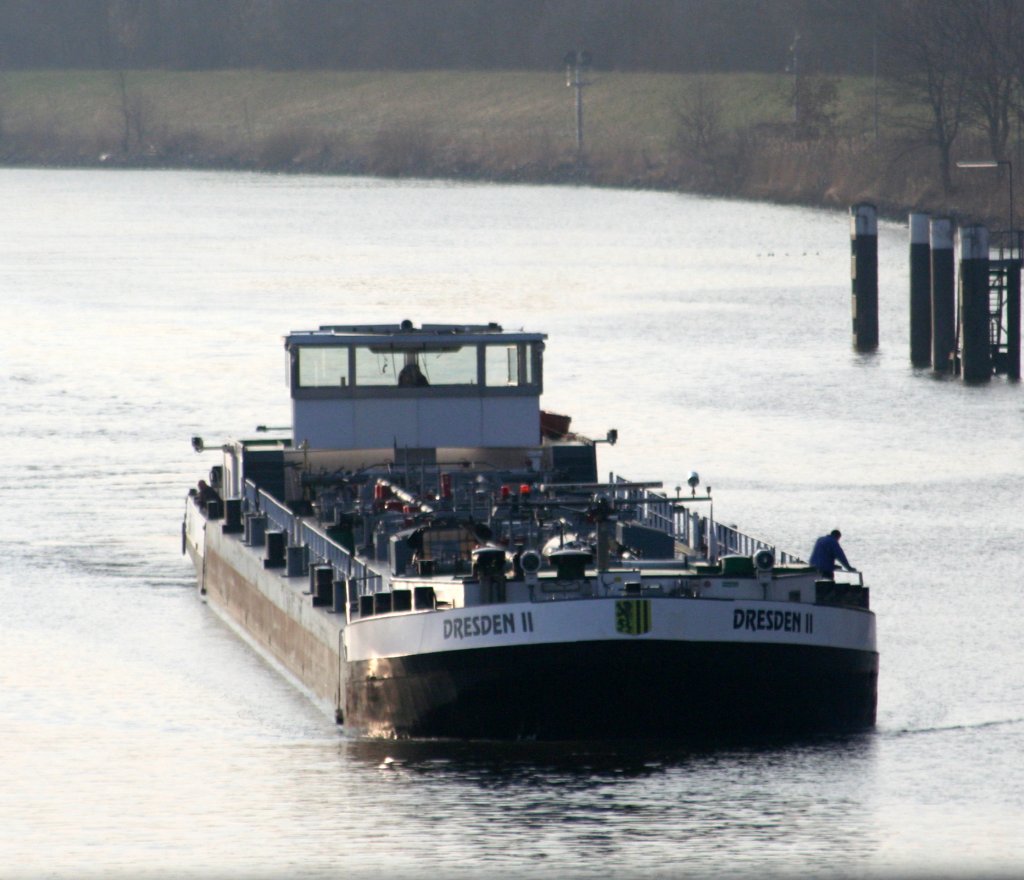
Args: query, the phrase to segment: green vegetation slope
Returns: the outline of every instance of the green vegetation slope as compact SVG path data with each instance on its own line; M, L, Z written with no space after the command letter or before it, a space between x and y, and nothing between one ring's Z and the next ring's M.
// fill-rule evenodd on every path
M427 176L542 182L577 181L613 186L650 187L839 207L867 199L894 216L912 208L990 218L1005 217L1006 184L997 173L959 172L949 194L939 185L933 153L912 124L916 115L866 78L808 78L794 107L794 79L785 75L594 73L583 91L583 152L577 153L574 93L560 73L451 71L416 72L124 71L10 71L0 74L0 160L7 164L110 166L221 167L272 171ZM985 152L981 141L966 139L960 149Z

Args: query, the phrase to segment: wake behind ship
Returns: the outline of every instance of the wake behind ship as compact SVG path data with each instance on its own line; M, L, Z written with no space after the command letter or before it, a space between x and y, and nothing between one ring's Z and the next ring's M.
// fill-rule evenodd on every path
M598 481L596 446L618 439L615 430L597 442L571 432L571 419L541 410L546 335L486 325L423 325L328 325L285 337L293 420L290 436L232 440L221 445L223 459L187 500L182 543L195 565L200 592L212 606L284 667L352 733L368 736L567 739L760 737L867 729L875 723L878 663L874 616L859 572L843 581L823 580L804 562L760 540L712 521L696 473L688 480L689 496L617 477Z

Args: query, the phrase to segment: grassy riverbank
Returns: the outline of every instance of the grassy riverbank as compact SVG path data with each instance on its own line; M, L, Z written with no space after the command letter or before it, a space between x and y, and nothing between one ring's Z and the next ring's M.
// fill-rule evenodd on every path
M0 161L10 165L81 165L245 168L258 170L429 176L540 182L583 181L599 185L680 189L711 194L839 207L861 200L875 201L884 212L897 216L909 209L953 211L977 218L1005 216L1005 185L994 173L961 179L954 194L942 193L932 151L910 140L903 124L909 112L883 93L876 139L873 83L860 78L835 81L835 98L814 126L795 127L790 76L595 73L584 94L584 154L578 162L573 94L559 72L278 72L238 70L205 72L133 71L17 71L0 74Z

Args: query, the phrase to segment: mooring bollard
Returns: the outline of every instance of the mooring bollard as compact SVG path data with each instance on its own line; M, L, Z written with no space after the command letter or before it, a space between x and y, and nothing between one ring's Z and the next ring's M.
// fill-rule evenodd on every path
M257 548L265 546L265 538L267 523L267 516L259 513L247 513L245 516L243 541L246 545Z
M239 534L244 532L243 519L242 499L238 498L225 500L225 517L222 527L223 534Z
M910 358L913 366L928 366L931 362L931 334L932 330L931 303L931 259L929 239L929 214L913 213L909 215L910 247L910 319L909 323L910 347Z
M962 337L962 378L968 382L985 382L990 380L992 372L989 305L989 269L988 230L983 225L966 226L959 231L960 253L960 280L961 288L960 321Z
M334 571L333 566L327 565L310 567L310 572L312 599L312 605L316 607L333 606Z
M930 223L931 276L931 337L932 349L931 364L934 371L947 372L952 370L956 341L955 272L953 246L953 221L947 217L933 218Z
M266 530L265 535L265 546L263 566L267 569L276 568L284 568L286 561L285 556L287 544L287 536L285 532L278 530Z
M877 210L873 204L860 203L851 207L851 259L852 297L852 329L854 346L859 351L869 351L878 347L878 284L877 261Z
M286 577L299 577L306 576L308 571L308 547L302 543L298 545L288 545L286 549Z

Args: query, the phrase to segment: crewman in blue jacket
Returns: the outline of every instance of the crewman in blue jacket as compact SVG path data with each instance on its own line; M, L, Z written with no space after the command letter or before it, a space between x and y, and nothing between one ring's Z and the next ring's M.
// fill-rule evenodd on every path
M837 561L848 571L854 571L840 545L841 532L836 528L830 534L819 537L816 541L810 557L810 564L816 568L823 579L833 580Z

